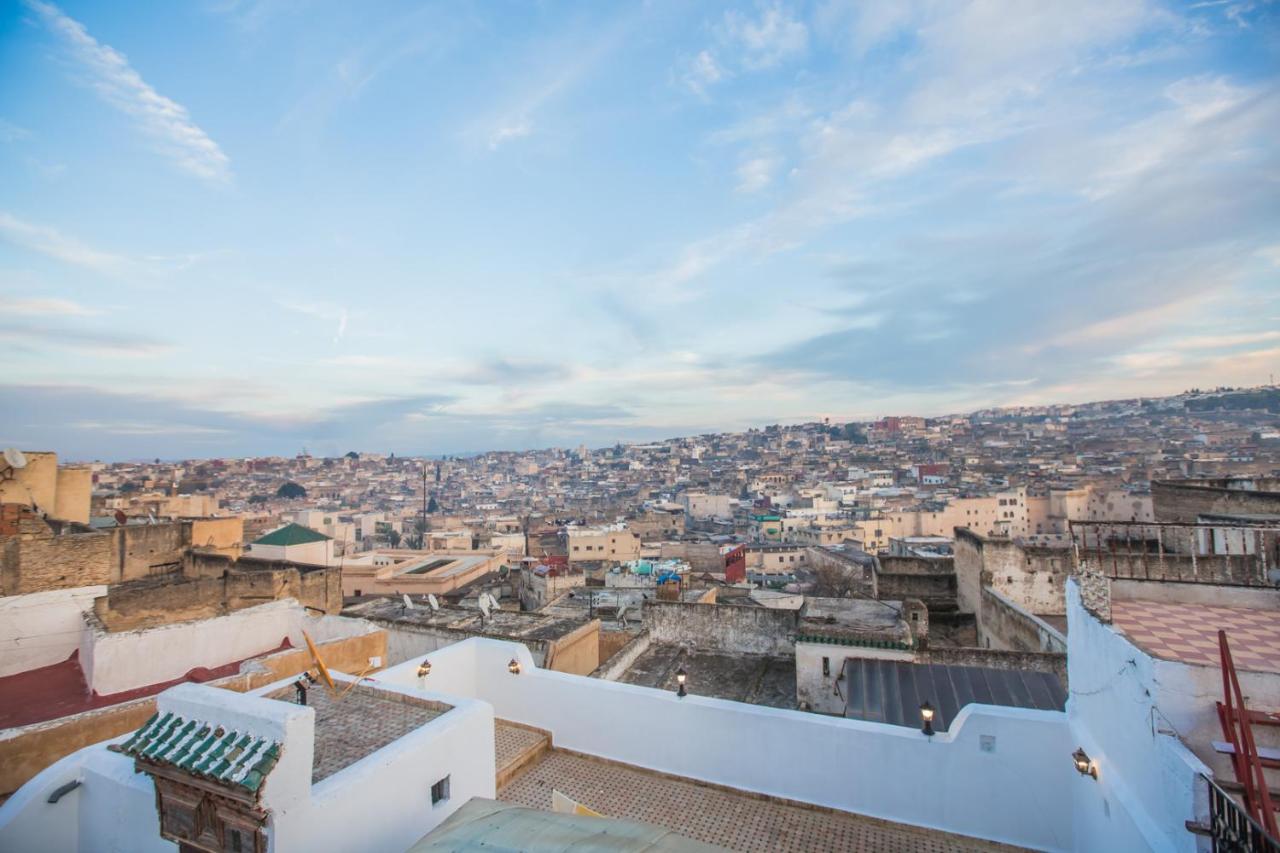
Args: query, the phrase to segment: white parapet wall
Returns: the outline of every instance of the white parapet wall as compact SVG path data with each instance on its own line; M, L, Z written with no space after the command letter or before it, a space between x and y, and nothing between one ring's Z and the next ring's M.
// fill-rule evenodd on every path
M1069 757L1074 746L1064 713L970 705L958 715L949 732L929 737L914 729L757 706L697 695L697 672L689 673L690 695L682 699L671 692L537 669L523 645L475 637L432 653L430 675L418 679L416 659L378 674L377 682L423 687L491 702L498 717L552 731L555 746L669 774L866 815L1044 850L1074 849L1070 791L1077 778ZM510 675L507 663L514 658L521 664L521 674Z
M1221 679L1220 670L1151 658L1111 625L1102 623L1083 607L1077 582L1072 577L1066 587L1070 650L1068 656L1070 695L1066 706L1074 739L1097 765L1098 778L1077 775L1071 788L1078 850L1177 851L1198 851L1198 838L1185 828L1188 820L1207 822L1207 790L1200 776L1210 771L1178 738L1192 735L1195 713L1214 715L1213 691L1198 692L1195 677Z
M279 647L286 639L296 648L304 647L303 630L317 643L379 630L367 622L335 616L312 616L293 599L282 599L213 618L176 623L153 628L119 632L106 632L98 625L85 627L80 646L80 661L88 686L99 695L110 695L180 678L195 668L213 669L232 662L259 655Z
M71 657L79 648L84 621L83 614L92 609L95 598L106 594L107 588L104 584L70 589L55 590L21 595L0 597L0 677L11 675L59 663Z

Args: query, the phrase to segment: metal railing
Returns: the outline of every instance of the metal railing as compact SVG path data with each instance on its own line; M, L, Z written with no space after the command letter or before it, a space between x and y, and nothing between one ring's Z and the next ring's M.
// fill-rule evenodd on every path
M1203 831L1212 839L1214 853L1280 853L1280 842L1268 835L1260 824L1256 821L1224 790L1211 779L1205 776L1209 794L1210 818L1209 826Z
M1280 524L1252 524L1071 521L1069 527L1076 567L1095 571L1114 579L1158 580L1266 587L1280 586Z

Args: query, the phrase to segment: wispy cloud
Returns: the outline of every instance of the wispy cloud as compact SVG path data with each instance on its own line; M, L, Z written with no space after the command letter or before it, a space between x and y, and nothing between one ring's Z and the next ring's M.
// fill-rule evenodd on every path
M0 296L0 316L89 316L99 314L98 310L67 299L47 297L14 297Z
M135 268L136 264L125 256L95 249L53 228L26 222L0 210L0 237L10 243L60 261L106 274L118 275Z
M230 160L214 140L192 120L184 106L160 94L132 68L124 54L94 39L82 24L66 15L55 5L37 0L26 0L27 5L69 46L74 56L88 74L90 84L104 100L136 121L139 127L157 143L161 152L173 160L181 169L212 183L226 183L231 177Z
M154 338L148 335L21 323L3 322L0 326L0 342L22 348L33 348L48 352L57 352L69 349L96 354L102 356L143 357L156 355L172 349L172 344Z
M791 10L778 3L761 7L758 19L732 10L725 14L725 27L730 40L737 43L743 50L743 66L753 69L770 68L785 60L802 55L808 48L808 27L796 18Z

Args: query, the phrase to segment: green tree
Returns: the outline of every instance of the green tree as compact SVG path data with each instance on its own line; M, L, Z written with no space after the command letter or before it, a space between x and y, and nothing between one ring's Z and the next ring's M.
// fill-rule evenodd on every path
M295 482L289 481L280 486L276 493L277 497L292 499L305 498L307 494L305 488Z
M401 541L401 534L397 531L391 528L387 533L387 539L390 547L397 548Z

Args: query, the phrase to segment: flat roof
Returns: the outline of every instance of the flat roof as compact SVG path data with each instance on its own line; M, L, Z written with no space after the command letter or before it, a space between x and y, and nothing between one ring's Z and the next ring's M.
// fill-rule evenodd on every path
M315 710L315 727L312 784L319 782L410 733L451 709L450 705L379 689L363 684L350 685L339 680L336 693L322 683L313 684L308 692L308 705ZM265 694L266 698L294 703L297 694L291 685Z
M1147 600L1112 599L1112 625L1148 654L1158 658L1196 665L1220 666L1218 630L1226 631L1234 664L1238 669L1280 673L1280 622L1275 609L1188 603L1169 603Z

